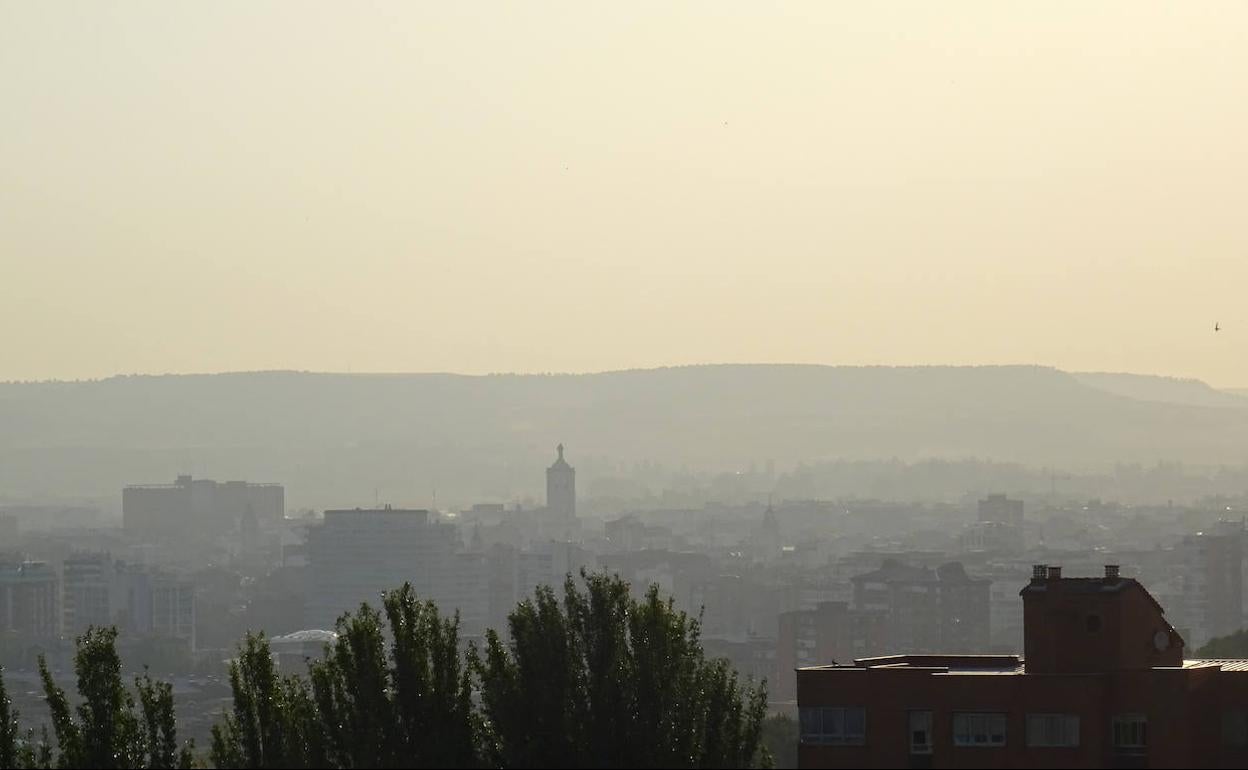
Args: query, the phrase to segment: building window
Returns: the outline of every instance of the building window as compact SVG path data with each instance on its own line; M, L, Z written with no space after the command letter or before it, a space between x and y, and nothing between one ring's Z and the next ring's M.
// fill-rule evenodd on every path
M1248 711L1240 710L1236 710L1223 713L1222 718L1222 742L1225 747L1248 747Z
M962 747L993 747L1004 746L1006 742L1006 713L983 713L963 712L953 714L953 731L954 745Z
M865 709L860 707L802 707L800 711L801 743L820 745L865 745Z
M1147 746L1147 717L1139 714L1116 715L1113 720L1113 746L1118 749L1141 749Z
M1080 721L1078 715L1062 714L1028 714L1026 720L1026 738L1028 747L1079 747L1079 727Z
M931 711L925 710L913 710L908 713L910 740L910 753L915 754L932 754L932 729L933 715Z

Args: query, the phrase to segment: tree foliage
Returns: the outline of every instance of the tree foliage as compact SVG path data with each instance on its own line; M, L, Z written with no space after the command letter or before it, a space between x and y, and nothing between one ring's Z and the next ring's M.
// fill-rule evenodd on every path
M584 592L569 575L561 602L550 587L539 588L533 599L521 603L509 617L509 640L489 632L483 658L472 645L460 645L458 616L444 619L432 602L418 600L409 584L383 595L381 612L365 604L336 621L337 638L303 676L278 674L265 637L248 635L230 669L233 709L213 731L212 761L222 767L268 768L283 767L386 768L409 767L745 767L770 761L760 741L766 701L765 686L742 682L725 660L706 660L701 646L699 623L661 598L655 586L638 602L620 578L582 572Z
M20 725L20 713L12 707L3 678L3 668L0 666L0 768L37 768L50 767L51 757L45 730L41 741L36 741L34 731L30 729L23 734Z
M153 681L147 674L136 678L134 685L141 699L137 713L134 699L121 680L121 661L116 648L117 629L93 627L76 640L75 669L80 705L71 709L66 693L54 682L44 657L39 658L39 669L57 743L56 766L66 768L160 768L191 767L193 748L189 745L178 749L171 684Z
M338 639L326 648L323 658L310 664L308 678L277 675L266 639L249 635L230 671L234 710L214 730L212 758L217 766L257 768L292 767L390 768L395 767L466 767L476 764L478 720L471 703L471 657L460 658L458 617L442 618L434 604L417 600L410 584L382 596L385 618L367 604L337 620Z
M325 766L324 744L315 717L315 709L306 683L296 676L278 676L267 639L262 635L248 634L240 647L238 658L230 664L229 674L233 703L232 711L212 731L211 759L216 766L238 768L297 768Z
M1248 629L1244 629L1225 636L1212 638L1195 653L1202 658L1248 658Z
M760 746L761 724L766 708L765 685L743 684L725 660L706 660L701 646L699 622L660 598L657 586L651 586L641 601L631 598L627 582L603 573L582 574L587 589L582 593L571 576L565 581L562 604L550 587L539 588L533 599L521 603L509 618L510 639L507 643L490 631L481 671L483 708L491 733L490 758L493 764L508 767L744 767L767 760Z
M3 678L3 668L0 666L0 768L11 768L18 767L17 760L20 744L20 729L19 714L12 709Z
M230 670L232 708L214 728L210 759L219 767L263 768L534 767L743 767L771 762L763 740L765 685L742 682L724 659L706 660L700 641L700 624L651 587L640 601L633 598L625 581L602 573L582 574L584 590L569 575L560 598L546 586L510 613L507 640L489 631L483 656L471 645L461 646L459 616L444 618L432 602L418 600L409 584L383 595L381 612L366 604L336 621L337 638L309 668L306 676L279 673L264 635L247 635ZM77 706L55 682L44 658L38 663L53 730L22 732L0 676L0 768L167 768L192 766L191 746L178 747L172 685L143 674L128 688L123 684L114 628L92 628L76 641Z
M114 628L91 628L76 640L75 668L79 704L73 708L64 690L56 684L42 655L37 663L52 722L55 747L45 726L37 736L34 729L21 733L19 715L12 707L0 674L0 768L191 768L193 746L178 747L171 684L153 680L146 674L135 679L134 690L140 698L137 710L134 698L123 682Z
M772 756L776 769L798 768L798 754L799 732L796 720L787 714L774 714L763 721L762 729L762 741Z

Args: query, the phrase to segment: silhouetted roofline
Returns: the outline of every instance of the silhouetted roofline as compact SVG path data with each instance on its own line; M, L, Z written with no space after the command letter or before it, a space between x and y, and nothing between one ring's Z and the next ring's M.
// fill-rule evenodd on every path
M1059 578L1035 578L1020 590L1019 595L1047 593L1048 586L1059 582L1062 591L1073 593L1118 593L1134 587L1141 591L1161 614L1165 615L1165 609L1137 579L1124 577L1111 578L1101 577L1061 577Z

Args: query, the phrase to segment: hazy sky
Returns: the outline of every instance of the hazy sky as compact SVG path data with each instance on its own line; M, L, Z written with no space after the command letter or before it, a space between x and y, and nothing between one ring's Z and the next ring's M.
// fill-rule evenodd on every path
M0 0L0 379L283 368L345 371L578 371L724 361L909 364L1026 363L1201 377L1216 385L1248 387L1248 2L731 2L76 3Z

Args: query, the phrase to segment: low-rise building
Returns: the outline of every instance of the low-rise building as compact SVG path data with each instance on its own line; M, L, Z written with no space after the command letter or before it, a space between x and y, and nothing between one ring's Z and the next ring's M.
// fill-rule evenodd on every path
M1163 609L1138 581L1120 576L1117 566L1106 566L1103 578L1064 578L1059 567L1036 566L1031 581L1021 590L1025 629L1025 655L902 654L799 669L797 678L800 730L799 763L803 768L878 767L1241 767L1248 763L1248 660L1185 660L1183 639L1164 617Z

